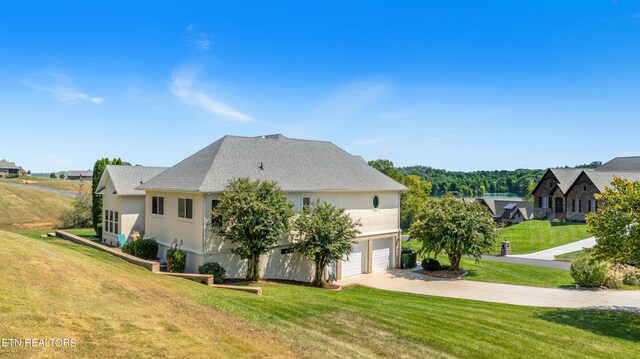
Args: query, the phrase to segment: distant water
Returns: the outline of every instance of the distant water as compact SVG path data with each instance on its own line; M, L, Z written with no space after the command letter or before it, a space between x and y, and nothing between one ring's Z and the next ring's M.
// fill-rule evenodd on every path
M477 198L487 198L500 199L504 199L521 200L521 198L518 194L512 193L484 193L486 194L480 196L474 197L465 197L464 200L467 201L472 201L476 199ZM437 198L442 197L440 196L436 196Z

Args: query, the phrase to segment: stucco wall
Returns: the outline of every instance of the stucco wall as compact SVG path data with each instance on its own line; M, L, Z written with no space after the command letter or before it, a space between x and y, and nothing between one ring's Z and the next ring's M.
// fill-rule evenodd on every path
M113 194L115 189L110 179L108 179L103 194L103 207L102 216L106 210L118 212L119 218L119 233L124 235L128 240L133 232L136 231L142 233L145 229L145 196L122 196ZM117 233L109 233L105 231L105 223L107 218L103 218L103 231L102 238L104 243L111 245L117 245Z

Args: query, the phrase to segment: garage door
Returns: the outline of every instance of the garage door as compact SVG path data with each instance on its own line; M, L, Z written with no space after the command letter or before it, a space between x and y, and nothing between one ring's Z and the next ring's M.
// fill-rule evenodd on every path
M366 258L367 242L359 242L361 243L354 244L352 253L348 257L348 261L346 255L343 259L342 264L342 277L352 276L366 272Z
M391 267L391 258L393 243L393 239L380 239L373 241L372 258L372 272L381 271L387 269Z

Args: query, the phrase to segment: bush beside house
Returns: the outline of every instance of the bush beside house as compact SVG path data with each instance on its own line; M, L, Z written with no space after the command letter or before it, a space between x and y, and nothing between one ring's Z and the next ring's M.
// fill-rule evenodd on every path
M203 265L199 266L198 270L200 274L209 274L214 276L214 283L219 284L223 283L226 277L226 271L219 263L215 262L211 262Z

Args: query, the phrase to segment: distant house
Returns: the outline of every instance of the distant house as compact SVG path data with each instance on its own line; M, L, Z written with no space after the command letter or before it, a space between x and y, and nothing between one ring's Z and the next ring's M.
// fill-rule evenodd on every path
M72 180L88 179L92 179L93 175L93 171L87 170L88 171L75 170L71 170L69 171L68 172L67 179Z
M96 193L103 196L103 219L102 242L111 245L118 245L118 234L123 234L127 240L133 232L145 233L145 192L135 188L162 172L168 168L160 167L126 166L108 165L102 175Z
M522 222L533 218L533 203L520 200L506 199L482 198L478 198L477 202L485 206L492 213L493 217L496 222L513 224Z
M0 160L0 178L10 178L22 176L27 173L22 167L18 166L13 162L10 162L4 159Z
M632 181L640 181L640 157L620 157L612 160L594 169L578 169L554 168L548 169L533 191L534 201L534 219L549 219L564 218L570 221L584 221L587 214L596 211L601 203L595 199L595 195L603 192L611 183L614 177L618 177Z

